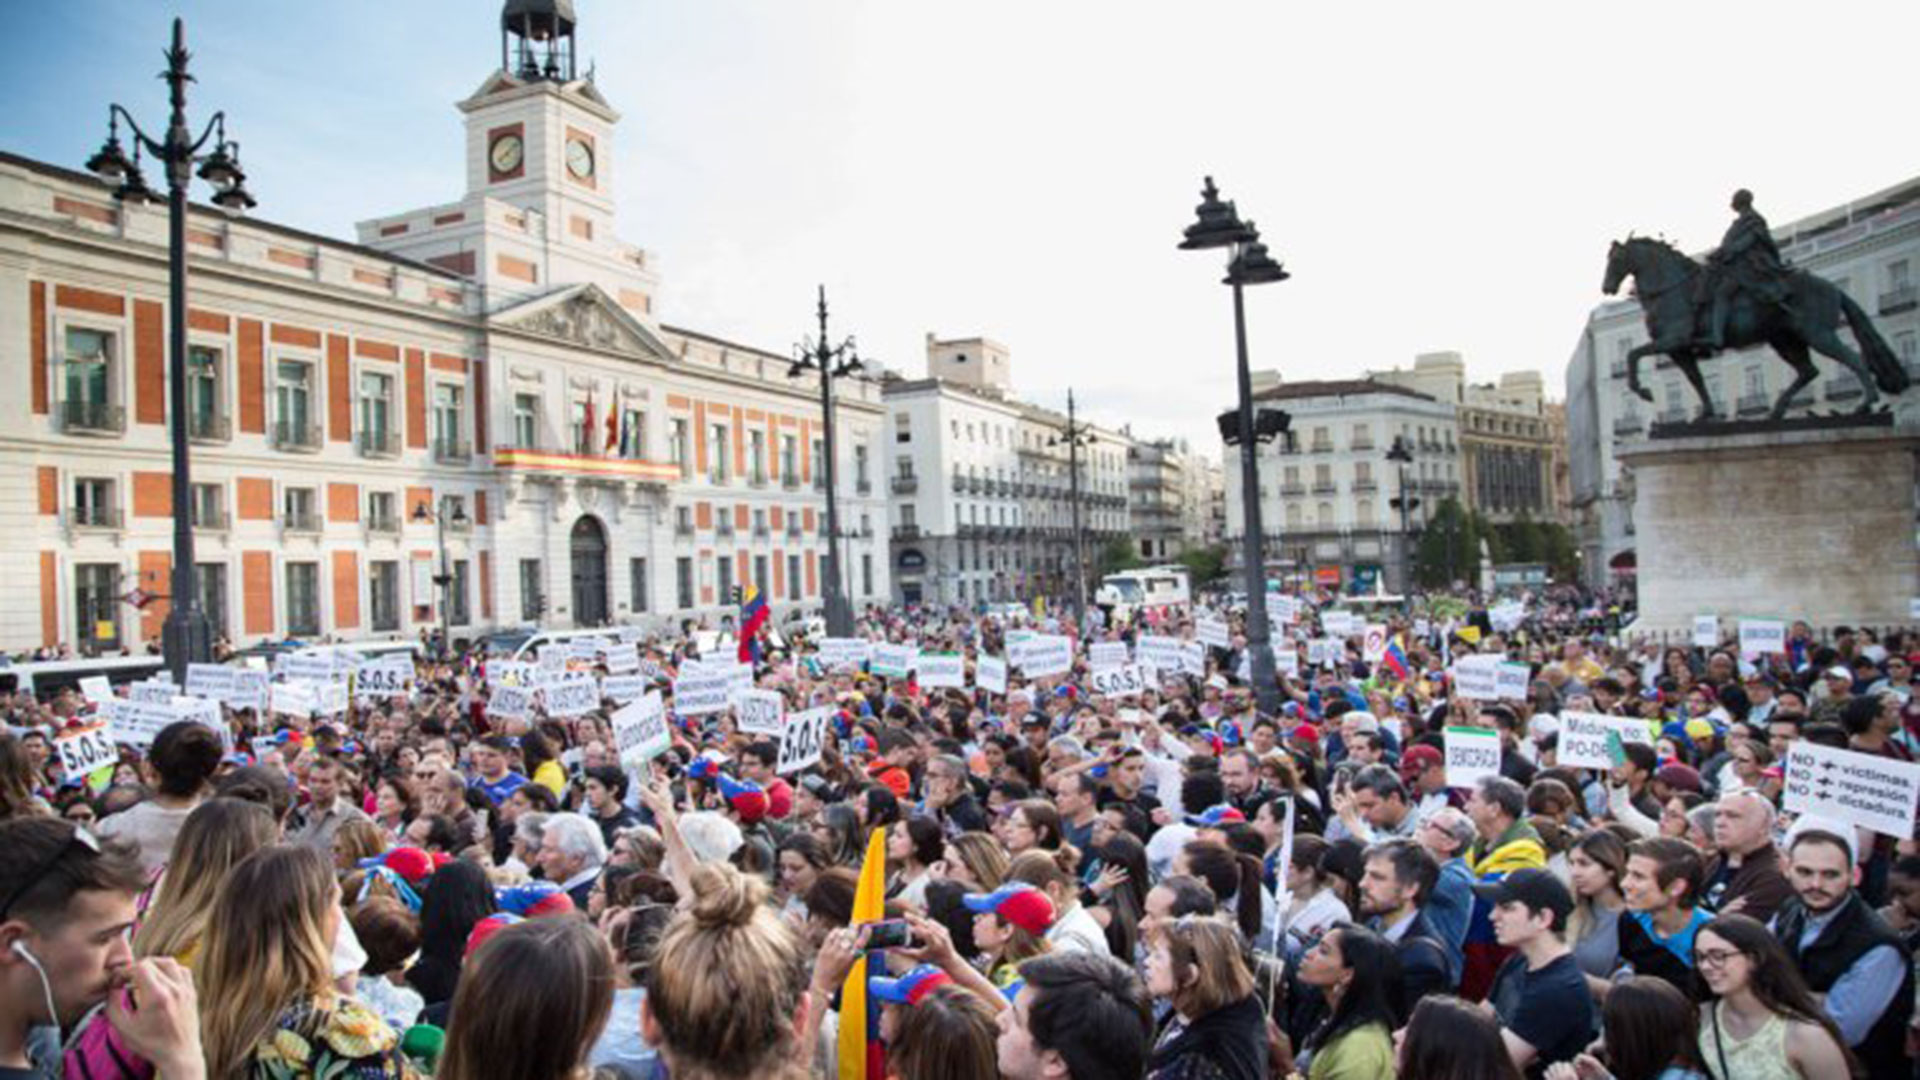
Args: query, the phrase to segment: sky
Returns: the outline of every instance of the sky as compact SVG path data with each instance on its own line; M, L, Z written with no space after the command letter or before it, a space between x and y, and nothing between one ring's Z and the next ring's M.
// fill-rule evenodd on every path
M1060 408L1070 386L1089 418L1146 436L1182 436L1217 457L1214 416L1234 403L1234 331L1222 253L1176 250L1209 173L1294 276L1246 293L1250 363L1291 379L1353 378L1439 349L1460 351L1475 382L1518 370L1543 370L1551 396L1564 397L1564 367L1599 292L1607 243L1630 232L1662 233L1692 251L1714 245L1730 220L1729 193L1745 185L1776 226L1920 176L1912 71L1920 3L1335 4L850 0L575 0L580 54L622 117L614 153L619 234L649 250L664 278L654 311L664 322L783 353L811 329L815 286L827 286L835 336L854 333L863 354L909 376L925 373L925 335L990 337L1010 347L1019 396ZM11 44L0 84L0 148L77 168L101 142L109 100L158 125L167 104L157 74L173 14L184 16L194 60L193 115L227 109L263 218L351 240L355 221L459 198L465 182L459 101L479 87L500 58L497 0L184 0L5 0Z

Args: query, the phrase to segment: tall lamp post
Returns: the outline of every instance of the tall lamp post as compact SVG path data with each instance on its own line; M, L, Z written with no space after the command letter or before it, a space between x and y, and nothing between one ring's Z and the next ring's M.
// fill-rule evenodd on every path
M1068 423L1048 438L1048 446L1066 445L1069 458L1069 498L1076 586L1075 596L1075 622L1084 632L1087 603L1087 581L1084 550L1084 536L1081 524L1081 506L1079 476L1079 450L1093 441L1086 425L1077 421L1076 406L1073 391L1068 389Z
M451 655L450 616L452 576L450 570L449 555L446 540L446 528L449 523L461 528L468 522L463 508L457 506L452 513L450 523L443 496L439 511L430 508L425 501L418 503L412 512L411 519L416 523L434 522L436 529L436 536L439 555L439 572L432 580L440 590L440 611L441 633L440 652L443 658Z
M1387 460L1398 466L1398 493L1389 503L1398 511L1400 522L1400 575L1403 598L1403 614L1411 614L1412 588L1410 538L1410 515L1420 504L1420 500L1409 492L1408 467L1413 461L1411 444L1402 436L1396 435L1386 455Z
M1248 600L1246 633L1251 677L1260 711L1277 716L1281 706L1265 598L1265 575L1257 455L1261 424L1256 422L1247 350L1243 294L1243 286L1285 281L1289 276L1280 263L1272 259L1252 223L1240 221L1233 203L1221 200L1211 177L1206 178L1195 224L1188 226L1179 247L1183 250L1230 249L1231 255L1223 283L1232 286L1237 357L1238 406L1234 433L1242 454L1242 496L1244 515L1243 557ZM1269 436L1284 430L1284 419L1274 421Z
M236 143L226 139L224 111L215 113L196 140L191 134L185 114L189 54L185 47L183 21L175 18L164 78L169 85L171 112L165 135L157 141L146 134L122 105L109 104L109 138L85 165L107 183L117 183L116 200L142 202L157 198L140 169L143 151L165 167L169 210L169 349L168 366L174 536L170 605L162 630L163 656L178 685L185 685L187 665L211 659L212 627L201 604L194 558L186 367L188 340L186 240L187 196L196 163L199 176L215 188L211 201L229 214L238 215L257 204L245 187ZM120 121L127 123L135 149L129 161L117 135ZM213 138L212 153L198 153Z
M829 544L823 576L825 616L828 636L844 637L852 634L852 612L842 587L836 486L835 419L833 404L833 378L849 376L863 369L852 335L837 345L829 345L828 310L824 293L824 286L820 286L817 313L819 330L817 339L796 346L796 356L788 371L788 378L797 378L809 370L818 370L820 378L820 397L823 420L823 465L826 494L826 524Z

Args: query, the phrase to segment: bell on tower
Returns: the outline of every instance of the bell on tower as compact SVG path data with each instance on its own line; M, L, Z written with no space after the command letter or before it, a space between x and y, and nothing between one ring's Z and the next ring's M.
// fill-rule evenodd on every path
M570 82L575 79L574 16L572 0L506 0L502 16L502 68L524 82L543 80Z

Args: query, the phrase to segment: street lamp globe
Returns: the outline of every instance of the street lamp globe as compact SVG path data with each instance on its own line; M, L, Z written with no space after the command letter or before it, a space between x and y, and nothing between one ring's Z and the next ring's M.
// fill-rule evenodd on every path
M1205 179L1203 190L1203 200L1196 209L1196 222L1185 229L1184 238L1178 247L1183 250L1202 250L1236 245L1253 239L1255 235L1250 228L1239 220L1233 203L1219 199L1217 190L1210 176Z

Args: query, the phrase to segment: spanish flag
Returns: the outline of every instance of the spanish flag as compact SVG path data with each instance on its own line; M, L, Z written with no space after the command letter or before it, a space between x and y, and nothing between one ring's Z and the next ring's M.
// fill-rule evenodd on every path
M870 953L854 964L844 983L840 997L837 1051L838 1080L883 1080L886 1074L885 1057L878 1030L879 1009L870 1007L868 996L868 972L871 964L878 962L878 953ZM874 829L871 835L856 890L851 922L854 926L884 919L886 843L886 829Z

